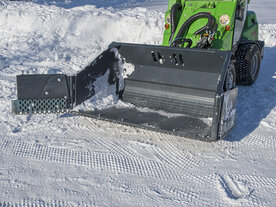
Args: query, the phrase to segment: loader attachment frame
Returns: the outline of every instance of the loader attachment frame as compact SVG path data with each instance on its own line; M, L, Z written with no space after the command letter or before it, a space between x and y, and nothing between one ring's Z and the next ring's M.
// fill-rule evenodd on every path
M231 57L231 51L223 51L210 49L206 50L191 48L176 48L159 46L122 43L112 43L109 48L96 58L91 64L75 75L71 76L56 74L34 75L23 75L17 76L17 89L18 100L12 101L12 110L14 114L37 113L53 113L67 111L71 113L115 122L132 126L154 130L195 139L208 140L216 140L226 135L235 124L237 88L224 92L223 87ZM107 84L114 87L119 98L126 102L132 103L133 107L122 108L115 106L107 109L86 111L72 111L73 107L80 104L95 95L96 80L108 73L109 77ZM124 79L124 88L122 88L122 77L124 62L134 65L134 72Z

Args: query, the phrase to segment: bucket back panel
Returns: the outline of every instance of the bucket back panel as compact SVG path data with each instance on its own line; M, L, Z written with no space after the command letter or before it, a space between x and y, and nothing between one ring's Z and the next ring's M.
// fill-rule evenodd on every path
M141 107L145 107L157 110L160 110L173 113L177 113L191 115L195 116L212 117L213 111L214 102L214 98L203 97L210 94L215 95L208 91L200 92L202 96L190 95L185 93L185 88L182 88L173 86L152 84L153 83L147 83L131 81L132 82L126 81L126 87L123 96L124 101L132 103L137 106ZM190 89L191 92L195 89ZM199 92L197 89L196 92Z
M218 87L219 78L228 66L230 56L232 52L213 50L207 50L183 48L178 48L141 45L121 44L118 48L121 55L127 62L135 65L135 70L125 81L125 90L123 96L124 100L140 107L146 107L158 110L162 110L168 112L185 114L200 117L213 117L214 102ZM113 43L112 47L116 47L116 43Z

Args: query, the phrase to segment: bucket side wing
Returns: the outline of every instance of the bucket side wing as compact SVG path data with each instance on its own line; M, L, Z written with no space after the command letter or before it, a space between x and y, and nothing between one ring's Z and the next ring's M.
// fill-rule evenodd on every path
M38 113L55 113L68 111L77 105L92 97L95 93L95 83L97 79L108 72L110 73L108 81L106 84L117 84L117 78L116 74L118 70L118 60L115 56L115 53L110 50L106 50L95 59L91 64L75 75L72 76L60 74L43 74L19 75L16 77L17 81L17 100L12 100L12 112L15 114Z

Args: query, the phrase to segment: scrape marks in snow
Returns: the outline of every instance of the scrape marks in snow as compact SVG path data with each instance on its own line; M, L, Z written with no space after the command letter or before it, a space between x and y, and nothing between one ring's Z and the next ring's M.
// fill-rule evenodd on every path
M225 175L219 174L215 174L217 182L218 195L229 204L236 206L238 205L243 206L275 206L275 199L268 200L264 199L264 195L268 195L272 198L275 198L276 194L274 189L276 184L276 178L268 178L260 176L251 175L231 174L232 175L224 174Z
M127 173L134 174L139 176L155 178L161 180L181 180L181 178L175 173L170 170L166 169L164 165L159 162L148 160L143 160L138 158L130 157L108 153L91 152L78 150L71 150L67 149L44 146L39 144L31 144L18 141L14 143L13 148L11 154L16 156L25 157L42 161L62 163L64 164L85 166L88 167L95 168L99 170L106 170L119 173Z
M219 182L221 186L224 190L229 198L237 200L238 199L249 197L254 190L249 190L243 183L232 178L228 175L221 176L220 174L219 178Z

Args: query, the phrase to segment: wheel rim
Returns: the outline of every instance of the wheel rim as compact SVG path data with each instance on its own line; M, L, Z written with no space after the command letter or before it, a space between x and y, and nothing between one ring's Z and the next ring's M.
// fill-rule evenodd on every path
M226 91L231 90L234 86L234 76L232 71L230 69L227 74L225 87Z
M255 54L252 59L251 66L251 76L254 77L255 77L256 73L257 73L258 63L258 56Z

